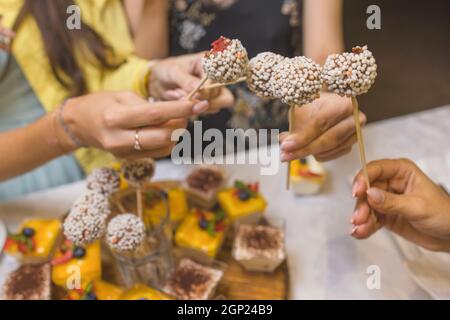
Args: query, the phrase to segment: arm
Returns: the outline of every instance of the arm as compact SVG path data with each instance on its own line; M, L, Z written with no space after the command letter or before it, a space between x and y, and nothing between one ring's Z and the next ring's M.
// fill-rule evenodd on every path
M5 180L24 173L44 164L49 161L75 149L74 145L71 142L65 135L57 123L56 114L52 113L46 115L34 123L22 128L6 132L0 134L0 153L2 156L2 164L0 167L0 181Z
M323 64L330 53L341 53L344 49L343 24L342 20L343 10L342 0L304 0L304 15L303 47L305 56L309 57L321 64Z
M152 104L132 93L126 92L101 92L70 99L66 103L62 115L65 125L79 141L82 145L96 148L107 151L120 158L142 158L146 157L159 158L169 155L176 141L172 141L172 134L175 130L186 127L186 119L204 112L210 107L206 101L199 102L183 100L167 102L157 102ZM0 152L1 156L0 175L0 181L22 174L66 153L75 151L77 146L65 131L59 121L58 111L46 115L37 121L25 127L5 132L0 134ZM139 130L139 140L142 150L134 150L136 130Z
M125 0L125 7L132 31L137 56L147 59L157 59L164 58L168 56L168 4L168 0L147 0L143 1Z

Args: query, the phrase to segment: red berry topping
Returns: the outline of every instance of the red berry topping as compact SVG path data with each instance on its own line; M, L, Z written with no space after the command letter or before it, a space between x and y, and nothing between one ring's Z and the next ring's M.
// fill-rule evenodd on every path
M71 260L73 256L72 253L72 251L67 251L64 255L58 258L56 258L51 261L51 265L54 266L58 265L63 264Z
M211 44L212 48L212 52L214 52L215 53L224 51L229 45L231 41L227 38L222 36L220 38L216 40Z

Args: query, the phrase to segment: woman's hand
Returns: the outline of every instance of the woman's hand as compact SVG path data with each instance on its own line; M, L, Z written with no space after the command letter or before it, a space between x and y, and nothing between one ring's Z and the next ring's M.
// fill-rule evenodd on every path
M73 133L84 145L94 147L108 151L118 157L125 158L135 158L150 157L159 158L169 155L177 141L172 141L172 134L174 130L186 127L186 118L204 113L208 108L208 102L190 101L184 100L164 102L149 103L133 93L121 93L104 92L89 95L68 100L65 106L63 116L65 122ZM136 130L139 130L139 141L142 151L135 150L134 146ZM73 151L75 147L66 135L64 145Z
M2 20L3 18L0 14L0 51L4 50L5 51L10 51L10 44L11 40L15 37L15 33L11 30L2 26Z
M342 97L331 93L322 93L320 98L311 103L295 109L295 131L293 134L285 133L280 134L281 153L281 161L286 162L312 155L319 161L328 161L337 158L350 152L354 143L357 141L355 124L351 99ZM364 114L360 113L360 122L363 126L366 122L366 118Z
M372 188L367 190L362 172L356 176L353 188L353 194L358 200L351 222L355 225L351 235L359 239L368 237L383 226L412 242L427 249L434 251L445 251L450 252L450 197L438 186L432 181L410 160L385 160L375 161L368 164L368 172ZM371 207L376 215L370 213Z
M201 63L202 52L195 54L185 55L165 59L154 62L152 68L152 72L149 84L149 91L152 97L158 100L177 100L182 99L188 95L200 82L204 75ZM234 98L231 92L225 88L217 88L210 90L201 90L194 98L200 100L207 100L209 103L208 113L214 113L220 111L220 109L232 106L234 102Z

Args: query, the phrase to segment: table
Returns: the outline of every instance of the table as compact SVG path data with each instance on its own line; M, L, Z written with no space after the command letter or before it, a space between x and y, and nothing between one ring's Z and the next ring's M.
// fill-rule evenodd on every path
M321 195L310 197L295 197L289 192L285 192L285 166L276 176L260 176L261 190L269 200L268 214L283 217L287 222L287 249L291 280L291 298L298 299L426 299L430 296L423 290L408 276L402 255L389 233L383 230L368 240L358 241L349 236L350 226L349 221L354 204L350 194L350 179L359 168L359 160L356 147L352 153L338 160L325 164L330 176ZM450 188L450 105L424 112L387 120L368 125L364 132L368 159L407 157L416 161L436 181ZM84 182L73 184L31 195L19 200L0 205L0 216L10 228L15 227L25 216L38 215L56 216L66 211L74 200L84 191ZM155 179L178 179L186 175L190 166L175 166L168 160L158 162ZM227 169L236 178L252 180L259 176L259 165L228 165ZM381 289L369 290L366 283L368 278L367 267L377 265L381 271Z

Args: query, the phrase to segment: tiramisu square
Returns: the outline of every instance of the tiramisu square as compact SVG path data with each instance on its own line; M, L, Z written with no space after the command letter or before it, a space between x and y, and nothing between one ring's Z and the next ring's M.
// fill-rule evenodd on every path
M212 297L219 282L223 275L223 271L221 270L201 265L187 258L181 260L178 266L164 287L164 291L168 294L180 300L206 300L212 298Z
M211 165L212 166L200 166L194 169L188 176L182 184L187 194L189 202L194 206L206 209L211 209L217 204L217 192L223 189L226 183L226 174L220 167Z
M246 270L251 271L273 272L285 259L284 232L279 228L270 226L241 224L237 228L232 252L233 258L241 264Z
M2 300L50 300L51 296L51 292L50 288L51 284L50 269L50 264L44 264L36 265L30 264L23 264L16 270L9 275L5 282L2 294Z

